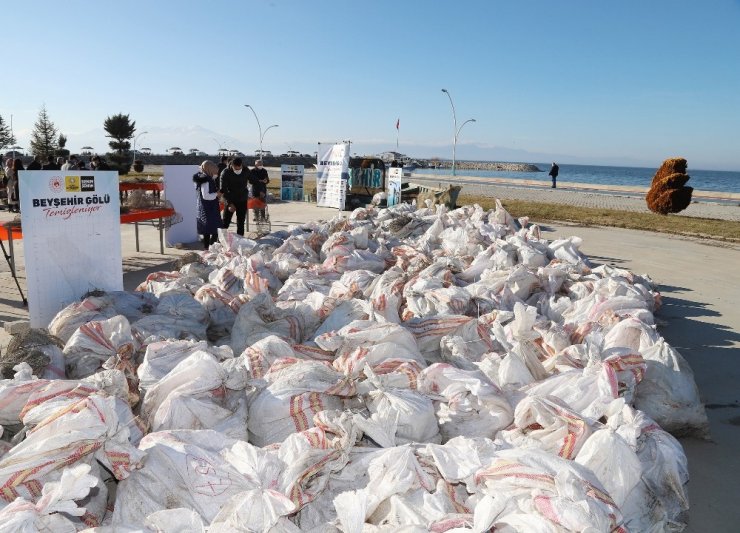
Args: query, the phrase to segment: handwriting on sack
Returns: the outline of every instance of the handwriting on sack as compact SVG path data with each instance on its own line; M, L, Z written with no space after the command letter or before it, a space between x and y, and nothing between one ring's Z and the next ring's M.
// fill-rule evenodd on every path
M216 467L207 459L189 454L187 454L186 459L189 482L193 492L209 496L216 496L224 493L233 483L228 473Z

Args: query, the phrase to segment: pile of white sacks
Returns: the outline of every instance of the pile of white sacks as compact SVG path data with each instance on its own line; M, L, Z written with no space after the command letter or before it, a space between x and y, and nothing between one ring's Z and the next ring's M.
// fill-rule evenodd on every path
M67 345L43 347L51 362L43 376L33 376L25 363L18 365L15 379L0 381L0 423L7 432L0 442L0 531L248 531L437 532L682 531L688 507L686 456L673 435L706 432L707 422L691 371L682 357L656 332L653 315L661 300L649 278L606 266L591 269L577 237L549 242L525 220L515 221L500 205L493 212L470 206L452 211L404 205L384 210L358 209L347 218L295 227L254 241L227 232L199 261L174 272L153 273L134 293L93 294L59 312L48 328Z

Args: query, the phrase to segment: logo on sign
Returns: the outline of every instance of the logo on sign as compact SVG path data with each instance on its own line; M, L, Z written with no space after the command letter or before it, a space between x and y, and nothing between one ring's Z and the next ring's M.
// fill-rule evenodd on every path
M81 176L80 181L80 188L81 192L91 192L95 191L94 176Z
M49 181L49 187L52 192L57 193L61 192L63 187L63 183L62 179L58 176L53 176Z
M65 176L65 192L81 192L80 176Z

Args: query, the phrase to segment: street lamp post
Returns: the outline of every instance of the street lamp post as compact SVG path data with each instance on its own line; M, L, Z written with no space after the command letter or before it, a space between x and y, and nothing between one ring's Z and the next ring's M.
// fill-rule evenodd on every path
M223 155L222 153L223 147L222 149L222 145L216 138L212 138L217 144L219 148L218 150L218 154L219 156Z
M453 101L450 94L445 88L441 89L443 93L447 94L451 105L453 116L453 152L452 175L455 176L456 174L456 152L457 132L457 128L456 113Z
M268 131L272 128L276 127L280 127L276 124L273 124L266 128L262 135L260 139L260 159L262 159L263 154L262 150L262 146L264 137Z
M143 135L148 133L148 131L145 131L140 133L134 138L133 145L133 160L135 163L136 157L135 159L136 149L136 143L139 137Z
M262 138L263 138L261 126L259 119L254 109L251 105L245 103L245 107L249 108L252 112L257 122L259 131L259 138L260 144L259 148L260 158L261 160L262 154Z
M469 119L462 123L460 127L457 127L456 114L454 104L449 91L443 88L442 90L448 97L452 108L453 118L453 154L452 171L452 175L455 176L456 174L456 146L458 137L460 132L465 124L469 122L476 122L476 119Z
M455 136L456 141L459 136L460 132L464 126L466 124L470 122L476 122L476 120L472 118L471 118L462 123L460 127L458 129Z
M268 130L274 127L278 127L278 125L274 124L270 126L263 132L261 126L259 119L253 107L248 104L244 104L245 107L249 108L252 112L257 122L259 131L259 158L262 159L263 151L263 142L264 136Z

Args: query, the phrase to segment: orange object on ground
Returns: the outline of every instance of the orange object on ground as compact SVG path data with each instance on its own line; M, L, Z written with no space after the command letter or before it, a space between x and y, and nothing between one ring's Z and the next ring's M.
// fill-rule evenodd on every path
M127 223L140 222L142 221L169 217L175 215L175 210L171 208L156 208L154 209L133 209L126 213L122 213L120 216L121 223Z
M250 198L247 203L247 207L250 209L265 209L267 205L264 201L258 198Z
M10 237L15 240L22 239L23 237L22 229L20 225L0 225L0 239L6 241L10 240Z

